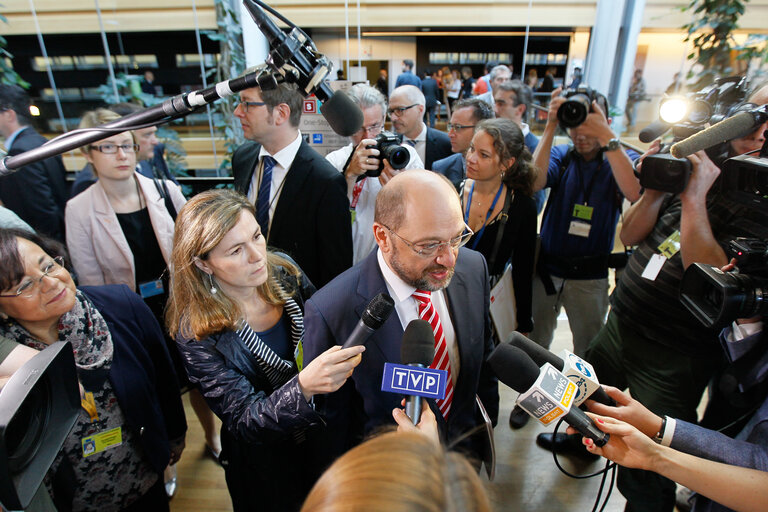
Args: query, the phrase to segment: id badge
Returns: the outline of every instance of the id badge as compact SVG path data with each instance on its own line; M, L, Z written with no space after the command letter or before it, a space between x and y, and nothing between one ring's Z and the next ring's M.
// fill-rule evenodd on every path
M589 237L590 232L591 228L591 224L583 221L577 220L572 220L569 227L568 234L585 238Z
M296 363L298 371L302 371L303 367L303 337L298 343L294 355L294 359Z
M667 260L667 257L659 254L653 254L641 275L641 277L647 279L654 282L658 275L664 264Z
M164 288L163 283L161 279L156 280L147 282L139 284L139 288L140 296L144 299L158 295L162 294L164 292Z
M122 443L122 436L121 427L116 427L111 429L88 436L81 439L82 453L84 458L121 445Z
M579 219L587 221L591 221L593 214L594 208L586 205L577 204L574 205L573 216L575 219Z
M661 255L668 259L672 258L680 249L680 230L675 230L671 235L658 246L658 250Z

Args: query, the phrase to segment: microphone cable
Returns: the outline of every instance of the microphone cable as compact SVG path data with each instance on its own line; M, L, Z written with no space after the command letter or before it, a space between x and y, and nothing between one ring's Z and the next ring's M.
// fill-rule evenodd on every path
M553 445L552 453L555 464L560 471L569 477L576 479L587 479L602 475L601 481L597 493L592 512L598 512L598 507L600 503L608 474L610 473L611 477L605 498L602 505L599 509L599 512L603 512L610 498L615 483L616 475L616 468L617 464L606 458L605 466L603 469L587 475L577 475L570 472L561 465L554 445L554 441L565 418L563 417L556 423L553 435Z

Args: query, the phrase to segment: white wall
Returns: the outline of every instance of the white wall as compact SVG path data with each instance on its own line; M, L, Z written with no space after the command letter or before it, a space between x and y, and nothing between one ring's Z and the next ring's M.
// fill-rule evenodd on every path
M401 73L402 59L410 59L416 62L416 42L415 37L394 37L392 38L361 38L360 52L363 60L389 61L388 77L389 75L390 91L394 86L397 76ZM347 55L347 48L345 38L335 35L313 34L313 40L321 53L325 55L334 62L334 69L343 69L343 65ZM357 38L350 33L349 47L350 65L356 65L358 54Z

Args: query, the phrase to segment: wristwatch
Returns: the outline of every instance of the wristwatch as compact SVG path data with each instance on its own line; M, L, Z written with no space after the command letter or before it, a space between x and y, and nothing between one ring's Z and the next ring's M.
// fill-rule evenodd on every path
M657 444L661 444L664 436L667 424L667 416L662 417L662 422L661 426L659 430L653 438L653 439Z
M603 147L604 151L613 151L617 150L621 148L621 143L619 138L612 138L604 148Z

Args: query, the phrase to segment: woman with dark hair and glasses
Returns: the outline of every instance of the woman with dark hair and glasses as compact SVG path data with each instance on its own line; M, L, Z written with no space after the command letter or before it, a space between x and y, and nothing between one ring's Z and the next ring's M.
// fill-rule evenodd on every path
M59 243L22 230L0 229L0 336L39 350L57 341L72 342L77 373L81 385L82 408L74 426L47 475L45 483L59 511L155 511L170 510L161 475L167 465L178 460L184 447L186 424L178 386L161 330L151 312L138 296L122 285L77 288L64 265L64 249Z

